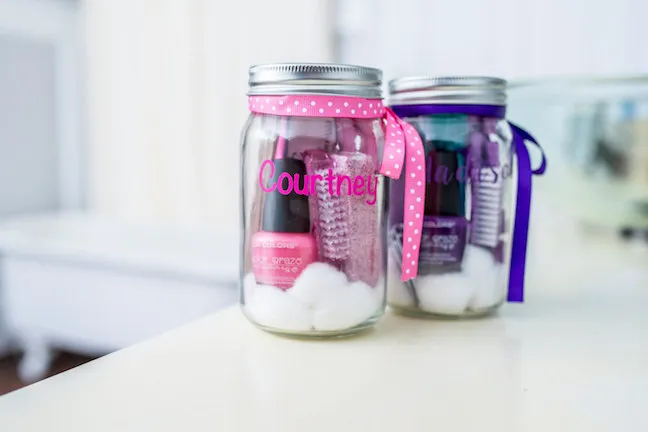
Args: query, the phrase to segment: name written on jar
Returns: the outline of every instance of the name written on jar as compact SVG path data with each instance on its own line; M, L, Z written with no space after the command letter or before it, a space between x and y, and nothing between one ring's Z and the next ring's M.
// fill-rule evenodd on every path
M426 157L426 184L434 183L447 185L453 181L460 183L478 182L491 183L497 183L500 179L504 180L508 178L512 175L512 167L508 164L504 164L500 167L471 165L469 160L466 166L461 166L454 170L442 164L436 164L432 156Z
M331 169L328 169L328 173L324 176L317 174L306 174L302 176L297 173L293 174L286 172L281 173L275 182L265 185L263 180L265 171L267 170L270 178L274 177L275 168L272 160L265 160L261 166L259 174L259 184L262 190L267 193L277 191L284 196L293 193L300 195L317 195L324 184L328 193L332 196L340 196L343 194L350 196L367 196L366 204L373 205L376 203L378 176L374 175L368 176L358 176L352 177L344 175L334 175Z

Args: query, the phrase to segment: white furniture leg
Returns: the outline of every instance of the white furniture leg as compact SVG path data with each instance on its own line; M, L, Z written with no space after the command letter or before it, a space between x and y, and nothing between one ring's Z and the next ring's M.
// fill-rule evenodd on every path
M32 337L21 339L20 344L24 354L18 368L18 375L21 380L26 383L31 383L42 379L46 377L52 361L54 357L53 352L47 345L45 338L37 337Z
M11 340L4 330L0 327L0 357L11 352L12 347Z

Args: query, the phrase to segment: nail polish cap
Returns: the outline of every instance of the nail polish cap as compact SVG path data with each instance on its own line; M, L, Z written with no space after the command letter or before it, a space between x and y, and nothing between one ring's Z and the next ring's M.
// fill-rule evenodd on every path
M433 150L428 153L427 161L432 163L432 169L430 181L427 186L424 208L424 214L432 216L464 216L464 193L462 185L455 176L460 165L458 158L458 154L455 152L439 150ZM443 170L437 171L438 167Z
M274 160L274 173L267 185L276 184L275 190L267 193L264 204L262 226L262 230L266 232L297 233L310 233L310 221L308 195L304 188L306 169L303 161L291 158ZM297 194L296 190L305 191L303 195ZM298 181L295 185L295 177L298 173ZM283 172L289 175L282 176Z

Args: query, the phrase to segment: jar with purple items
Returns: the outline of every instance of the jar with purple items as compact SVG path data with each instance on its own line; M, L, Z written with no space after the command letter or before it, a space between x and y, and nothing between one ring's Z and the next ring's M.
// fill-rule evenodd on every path
M402 264L408 257L402 249L404 196L406 192L403 179L392 180L389 187L388 254L388 304L396 311L408 314L447 317L466 317L487 315L498 309L506 300L520 302L523 298L524 272L532 174L542 174L546 163L533 172L524 140L535 142L529 134L505 120L506 100L506 81L498 78L484 77L407 77L390 81L390 106L395 113L418 131L423 141L425 157L425 201L417 277L404 283L400 277Z

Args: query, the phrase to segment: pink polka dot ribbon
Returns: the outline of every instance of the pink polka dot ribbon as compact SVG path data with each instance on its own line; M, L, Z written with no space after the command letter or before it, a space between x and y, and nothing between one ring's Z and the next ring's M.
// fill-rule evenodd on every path
M423 220L426 182L426 174L424 147L421 138L414 127L397 117L391 109L386 108L385 118L386 124L385 146L380 173L394 179L400 178L401 174L405 175L404 218L402 264L402 281L406 281L417 276L419 251ZM403 174L403 163L405 168Z
M249 96L248 103L250 111L256 113L285 116L345 118L382 118L385 126L385 142L379 174L396 180L406 174L405 185L402 277L402 282L417 277L419 251L423 221L425 194L425 158L422 140L414 127L397 117L392 110L384 106L382 100L343 96L309 95L287 95L283 96Z
M305 95L292 95L288 96L250 96L248 99L249 111L257 113L270 114L288 116L345 118L376 118L383 117L385 110L382 100L343 96Z

